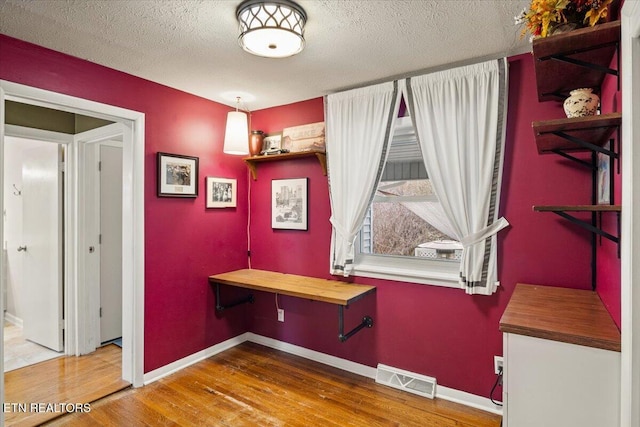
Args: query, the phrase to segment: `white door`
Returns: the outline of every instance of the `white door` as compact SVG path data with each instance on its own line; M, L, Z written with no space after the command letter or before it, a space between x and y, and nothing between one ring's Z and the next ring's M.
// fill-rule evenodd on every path
M122 148L104 143L100 143L100 166L99 170L100 180L100 262L100 340L103 343L122 337Z
M23 263L24 269L24 286L26 301L23 318L23 330L25 338L56 351L63 351L63 316L62 243L62 194L61 147L54 143L43 143L41 147L24 151L22 174L23 184L22 194L23 200L23 244L21 248L24 255Z

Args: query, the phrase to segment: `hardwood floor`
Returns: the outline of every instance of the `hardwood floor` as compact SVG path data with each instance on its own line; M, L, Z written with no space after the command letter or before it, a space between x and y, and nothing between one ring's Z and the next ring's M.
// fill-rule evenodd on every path
M64 412L64 404L82 404L95 401L103 397L128 387L130 384L121 379L121 349L112 344L98 349L93 354L77 357L61 357L5 373L5 403L26 405L22 411L17 405L9 412L5 412L5 426L35 426L53 418L61 416ZM32 404L43 404L32 408ZM53 404L49 408L46 404Z
M113 426L131 425L166 426L334 426L378 426L499 427L501 416L438 399L431 400L377 384L373 380L252 343L245 343L141 388L125 390L92 404L90 412L66 415L46 425L53 426L85 426L90 425Z

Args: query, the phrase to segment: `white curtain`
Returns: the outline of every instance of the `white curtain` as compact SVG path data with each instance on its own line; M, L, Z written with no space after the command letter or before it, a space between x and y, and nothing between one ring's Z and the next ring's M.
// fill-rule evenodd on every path
M330 220L332 227L330 274L349 275L353 268L354 250L354 241L361 227L384 168L387 156L387 151L398 112L400 94L395 81L325 96L326 145L330 199L332 212Z
M499 283L497 277L497 266L496 233L509 224L504 218L497 218L498 213L502 173L506 112L507 86L506 59L501 59L420 76L407 79L405 98L414 124L428 174L436 194L455 231L455 238L461 242L464 248L459 280L467 293L488 295L494 293Z

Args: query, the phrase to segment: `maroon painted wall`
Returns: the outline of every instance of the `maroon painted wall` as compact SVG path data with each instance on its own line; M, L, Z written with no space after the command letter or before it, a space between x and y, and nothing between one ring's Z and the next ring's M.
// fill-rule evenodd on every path
M0 79L11 81L145 113L145 330L145 373L246 331L243 308L218 319L214 313L214 294L207 280L207 275L246 267L246 174L246 170L240 159L222 154L223 134L228 107L114 70L4 36L0 36ZM159 151L199 157L199 195L196 199L156 198L156 155ZM205 210L204 182L206 175L238 178L239 202L237 209Z
M512 225L499 235L499 275L502 285L495 296L467 296L462 290L362 278L350 278L353 282L376 285L378 293L352 305L346 316L348 327L357 324L364 314L372 315L375 322L373 329L361 332L345 343L337 341L337 309L329 305L280 296L279 305L285 309L285 323L278 323L273 295L260 295L252 312L251 331L371 366L382 363L436 377L439 384L487 397L494 381L493 356L502 354L502 336L498 328L499 320L517 282L589 289L590 285L590 264L589 234L550 213L532 212L533 204L568 204L589 203L590 187L589 174L557 156L538 156L531 126L532 121L565 117L560 103L539 103L537 99L532 55L526 54L510 59L510 88L507 139L501 209ZM260 165L257 181L252 182L251 223L252 267L329 278L330 214L327 180L316 161L311 159ZM271 230L269 198L271 179L309 177L310 223L308 232ZM321 120L323 116L322 99L253 112L253 128L275 133L285 127Z
M621 261L618 255L618 245L607 239L599 239L597 257L597 292L619 329L621 326ZM612 76L607 76L602 88L601 99L602 114L621 111L622 97L618 87L618 79ZM621 205L622 177L618 167L618 161L612 163L615 169L613 203ZM618 235L618 223L616 214L603 214L602 219L602 226L604 230L613 235ZM615 56L610 66L615 69L618 65ZM619 148L619 142L614 132L615 145Z
M502 353L502 337L497 326L516 282L590 288L589 234L552 214L532 212L532 204L584 204L590 189L585 171L555 156L538 156L531 127L531 121L564 117L560 104L537 102L532 57L528 54L510 59L510 95L501 212L512 224L499 235L499 276L503 285L494 296L467 296L462 290L362 278L349 280L377 286L377 293L354 304L346 313L347 328L355 324L366 314L373 316L376 325L341 344L337 338L337 308L332 305L280 296L278 304L286 310L286 323L277 322L273 294L258 294L255 305L236 308L219 317L215 316L213 292L205 279L209 274L247 267L247 190L251 191L250 221L251 265L257 268L329 278L330 211L327 180L315 158L258 165L258 181L248 181L247 171L239 158L221 154L225 115L230 108L104 67L0 35L0 78L146 113L145 180L145 373L247 330L368 365L386 364L437 377L439 384L487 397L494 380L493 355ZM270 222L271 179L305 177L309 179L310 216L308 231L271 230ZM194 200L156 198L156 154L158 150L200 157L200 196ZM322 99L316 99L252 113L252 128L272 133L285 127L324 120ZM203 188L205 175L238 178L238 208L206 211L204 207Z

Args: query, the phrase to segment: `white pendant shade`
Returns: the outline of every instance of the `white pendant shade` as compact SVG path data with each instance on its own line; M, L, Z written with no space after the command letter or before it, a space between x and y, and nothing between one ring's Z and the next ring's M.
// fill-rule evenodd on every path
M239 111L233 111L228 113L226 125L223 152L227 154L240 155L245 155L249 154L248 147L248 125L246 113Z

